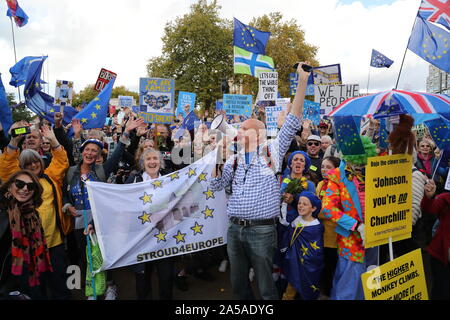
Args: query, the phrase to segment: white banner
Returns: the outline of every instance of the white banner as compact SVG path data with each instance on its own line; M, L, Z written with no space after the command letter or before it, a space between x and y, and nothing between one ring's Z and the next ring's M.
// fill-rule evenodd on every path
M211 172L215 164L216 151L211 153L186 168L160 178L138 183L121 185L96 182L87 182L89 197L97 236L104 261L101 270L111 269L199 251L226 244L226 233L228 222L226 211L226 201L225 191L213 192L210 187Z
M274 101L277 99L278 95L278 73L276 72L260 72L259 75L259 101Z
M359 84L351 84L347 85L343 84L344 85L319 85L315 86L315 92L314 94L316 103L320 103L320 111L321 115L326 115L339 105L346 100L350 98L359 96Z

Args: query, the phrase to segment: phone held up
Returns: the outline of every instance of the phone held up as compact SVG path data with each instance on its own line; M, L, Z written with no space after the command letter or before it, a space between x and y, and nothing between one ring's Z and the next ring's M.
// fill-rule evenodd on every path
M311 72L313 68L313 67L309 65L304 64L303 63L302 68L305 72ZM298 68L299 63L297 63L293 65L293 68L296 69Z
M20 135L25 135L31 133L31 128L29 127L18 127L20 128L15 128L11 130L11 135L12 137L16 137Z

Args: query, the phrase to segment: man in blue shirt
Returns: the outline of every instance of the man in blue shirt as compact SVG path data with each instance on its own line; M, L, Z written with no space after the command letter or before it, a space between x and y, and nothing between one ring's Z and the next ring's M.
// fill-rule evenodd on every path
M280 203L281 196L279 183L276 178L275 173L281 171L283 159L296 133L301 128L300 117L303 112L303 107L308 75L301 67L303 63L299 63L297 71L299 75L299 83L292 107L276 139L269 142L266 141L265 124L255 119L249 119L243 122L239 130L237 140L241 147L241 151L236 155L230 156L223 165L218 166L213 173L214 178L210 184L213 191L220 190L231 185L232 191L228 204L227 213L230 219L227 237L228 239L227 249L230 261L231 272L230 274L234 298L243 300L254 299L248 275L250 267L254 269L256 281L262 298L266 300L271 300L279 298L272 274L273 257L277 246L276 221L280 213Z

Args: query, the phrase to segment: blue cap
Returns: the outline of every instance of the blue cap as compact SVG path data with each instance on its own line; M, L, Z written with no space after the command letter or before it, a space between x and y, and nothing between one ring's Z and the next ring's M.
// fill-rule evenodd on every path
M80 152L84 152L83 151L86 145L92 143L97 145L100 149L101 150L103 150L104 146L104 145L100 140L96 139L89 139L84 142L83 143L80 148Z

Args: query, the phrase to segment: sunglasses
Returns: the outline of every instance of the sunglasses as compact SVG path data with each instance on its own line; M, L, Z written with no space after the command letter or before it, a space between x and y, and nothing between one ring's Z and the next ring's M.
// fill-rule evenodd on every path
M35 183L31 182L32 183L27 183L19 179L16 179L14 182L15 185L19 190L24 188L26 186L28 191L34 191L35 189Z
M320 144L320 142L308 142L307 145L309 146L316 145L314 146L319 146Z

